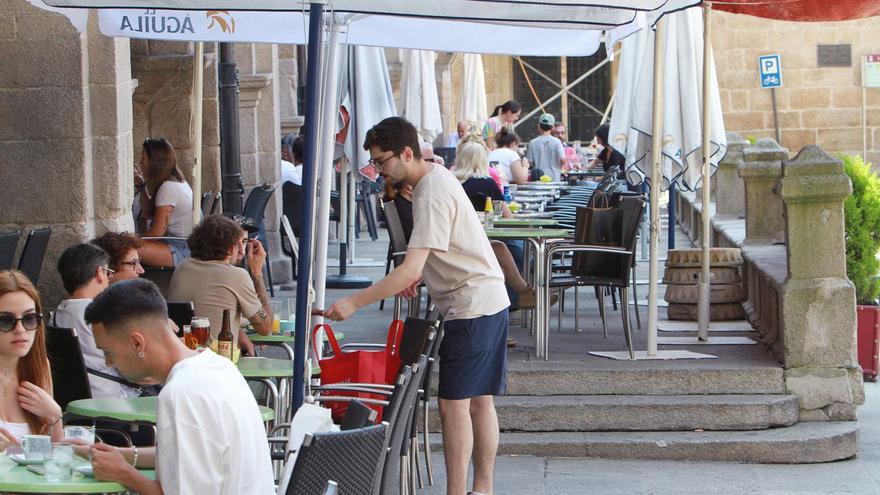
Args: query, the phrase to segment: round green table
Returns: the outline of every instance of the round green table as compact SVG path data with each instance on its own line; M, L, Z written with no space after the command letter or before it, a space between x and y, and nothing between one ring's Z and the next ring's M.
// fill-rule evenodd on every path
M294 335L286 333L263 335L257 334L259 333L249 331L247 334L248 338L252 343L259 344L275 344L282 343L289 344L294 342ZM343 341L345 337L343 332L333 331L338 341ZM325 332L323 339L325 342L329 340Z
M493 221L493 227L510 228L546 227L555 227L559 225L556 220L544 218L501 218Z
M288 378L293 376L293 361L286 359L278 359L258 357L242 357L236 365L244 378Z
M127 398L116 397L112 398L83 399L70 402L66 407L69 413L88 418L100 418L131 422L138 422L155 424L157 419L157 397L131 397ZM275 416L273 409L258 405L263 421L271 421Z
M44 476L29 471L26 466L19 466L4 454L0 458L0 492L21 493L58 493L62 494L101 493L122 493L128 491L126 487L116 482L104 481L99 481L89 476L84 476L74 471L72 481L49 483ZM155 470L138 470L142 474L151 479L155 479Z

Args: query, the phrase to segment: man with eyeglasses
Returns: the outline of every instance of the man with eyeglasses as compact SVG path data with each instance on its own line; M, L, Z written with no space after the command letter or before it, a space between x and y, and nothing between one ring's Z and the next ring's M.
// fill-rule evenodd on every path
M447 494L461 495L466 492L468 467L472 458L474 465L473 493L492 493L494 464L500 435L493 397L504 392L509 300L505 289L503 274L473 206L455 176L442 166L426 161L419 147L419 140L415 128L403 118L389 117L373 127L367 134L364 148L370 151L371 163L387 181L413 186L413 205L414 223L404 262L383 279L370 287L337 301L324 311L324 316L332 320L344 320L363 307L398 293L410 298L423 278L437 307L445 316L445 333L440 348L439 399L447 477Z
M107 366L102 351L97 348L91 325L87 324L84 317L86 308L96 297L108 287L114 270L108 268L109 256L103 249L94 244L84 243L69 247L60 256L57 267L67 294L56 309L51 320L52 327L72 328L76 330L84 361L87 368L119 379L119 382L89 372L89 381L93 398L108 397L137 397L141 392L122 383L126 382L112 366Z

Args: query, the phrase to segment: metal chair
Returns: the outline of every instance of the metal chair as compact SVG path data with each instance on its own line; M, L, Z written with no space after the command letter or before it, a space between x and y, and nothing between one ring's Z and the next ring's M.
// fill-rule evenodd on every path
M201 199L200 204L201 214L203 218L210 215L210 211L212 206L213 193L209 191L203 193Z
M268 249L267 239L264 222L265 210L271 197L276 187L267 183L253 188L246 199L243 210L243 215L250 218L254 219L260 229L257 236L261 243ZM270 296L274 298L274 290L271 269L271 264L268 259L265 265L267 275L267 283Z
M335 481L344 493L359 494L371 493L374 482L381 473L385 442L388 434L388 423L345 431L310 434L306 434L296 460L286 492L289 495L323 495L330 480Z
M4 270L13 268L14 260L18 242L20 235L20 231L5 231L0 233L0 269Z
M386 276L390 271L392 262L395 268L402 263L406 253L407 245L405 232L394 200L383 202L382 205L386 221L386 227L389 237L389 249L385 272ZM401 300L400 296L395 295L395 318L399 315ZM384 298L380 303L379 309L384 311Z
M285 182L282 186L282 217L286 217L291 228L289 233L284 228L281 233L282 241L282 251L292 257L292 279L297 280L297 269L298 247L296 243L297 236L301 235L303 195L303 190L302 186L289 182ZM290 244L290 249L288 250L285 244L285 238Z
M37 229L31 230L28 235L19 260L18 269L27 275L35 286L38 284L42 265L52 232L51 228Z

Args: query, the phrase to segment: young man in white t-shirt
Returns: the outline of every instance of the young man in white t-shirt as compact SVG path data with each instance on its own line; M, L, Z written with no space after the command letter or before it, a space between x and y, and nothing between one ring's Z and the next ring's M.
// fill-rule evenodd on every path
M488 239L472 205L457 179L442 166L425 161L421 154L417 132L410 123L400 117L389 117L373 127L367 134L364 148L370 151L371 162L385 179L394 183L403 182L413 187L413 207L414 223L404 262L381 281L351 296L338 300L323 313L330 320L344 320L362 307L400 292L409 297L423 278L436 305L445 316L444 335L440 350L439 404L442 423L448 494L461 495L466 493L468 466L473 456L474 470L473 493L492 493L494 463L498 445L499 431L493 396L503 393L505 386L505 369L509 300L505 291L503 275Z
M114 365L129 380L137 383L151 377L164 385L158 397L157 418L157 447L120 449L102 444L93 445L90 452L96 479L117 481L142 495L169 494L266 495L276 493L267 439L260 412L251 391L235 365L207 349L199 352L186 348L170 328L165 301L155 284L143 279L132 279L113 285L100 294L86 310L85 318L93 327L96 344L104 353L108 365ZM151 480L139 473L136 468L156 468L156 480Z

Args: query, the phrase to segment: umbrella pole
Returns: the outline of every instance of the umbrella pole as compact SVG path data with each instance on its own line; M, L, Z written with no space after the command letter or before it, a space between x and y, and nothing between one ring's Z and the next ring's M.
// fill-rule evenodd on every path
M658 259L660 227L659 209L660 181L660 174L662 155L662 139L664 81L665 73L664 61L665 57L665 36L667 20L665 16L657 22L654 41L654 73L653 96L652 135L652 162L650 188L650 221L648 317L648 326L647 355L652 357L657 355L657 333L658 309L657 305L658 289Z
M195 42L194 65L194 83L193 81L194 106L193 110L195 119L193 142L194 152L193 185L192 183L193 199L193 225L197 225L201 221L202 209L201 211L202 158L203 101L204 83L204 42Z
M304 204L302 222L302 234L299 240L299 256L297 260L299 277L296 289L296 307L294 353L294 369L291 413L295 413L303 403L305 391L306 330L310 322L310 294L312 271L311 261L314 224L314 196L316 184L315 175L316 161L320 134L317 129L319 114L320 91L321 51L323 28L323 4L313 2L310 6L309 19L308 56L306 110L305 122L306 130L302 176Z
M711 1L703 4L704 21L703 40L702 109L702 230L701 238L702 248L702 257L701 276L699 286L698 313L698 340L703 341L708 341L708 330L710 322L710 285L711 281L710 266L711 224L710 186L711 127L709 102L711 57L712 52L711 43Z
M325 308L327 257L329 230L330 192L333 176L333 154L335 143L334 139L324 139L323 145L319 152L320 173L318 182L320 186L317 208L314 265L314 277L315 297L314 308ZM319 127L321 136L334 136L336 120L331 113L337 108L338 98L338 79L335 73L339 58L340 42L335 24L330 33L330 37L327 47L327 59L324 65L322 103L321 108L322 116ZM323 336L323 329L316 336L318 352L322 352ZM323 317L315 316L315 324L323 323Z

